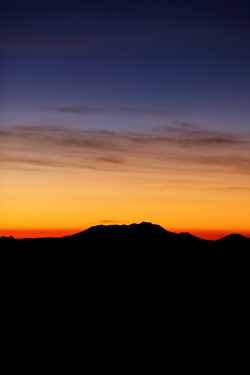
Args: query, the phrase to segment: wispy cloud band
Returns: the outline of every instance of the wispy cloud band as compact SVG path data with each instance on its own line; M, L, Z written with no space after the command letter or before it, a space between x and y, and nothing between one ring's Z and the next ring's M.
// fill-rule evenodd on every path
M43 110L60 113L76 114L85 115L94 115L117 114L136 114L159 115L164 116L181 115L186 113L183 111L172 110L164 109L146 108L126 107L112 107L106 108L102 107L80 106L63 106L59 107L43 107Z
M21 169L34 168L77 168L126 172L130 171L156 174L167 173L173 174L184 173L217 174L238 174L250 176L250 140L247 136L243 138L230 133L225 133L186 126L166 127L162 129L146 133L132 132L116 132L103 129L97 130L76 130L58 127L38 126L4 128L0 132L1 151L0 156L1 168L17 168Z

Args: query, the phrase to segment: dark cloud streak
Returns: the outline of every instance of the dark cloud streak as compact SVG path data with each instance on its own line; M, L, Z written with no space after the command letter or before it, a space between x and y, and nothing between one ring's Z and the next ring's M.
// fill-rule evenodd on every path
M149 109L129 107L115 107L109 108L82 106L77 107L74 106L70 107L47 107L42 109L52 112L65 113L71 114L90 115L94 115L117 114L138 114L159 115L164 116L181 115L187 112L173 110L149 108Z

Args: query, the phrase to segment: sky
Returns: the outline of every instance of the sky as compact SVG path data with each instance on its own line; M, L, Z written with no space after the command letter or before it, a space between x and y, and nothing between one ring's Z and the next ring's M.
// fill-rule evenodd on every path
M188 231L201 237L214 239L233 232L250 236L250 43L250 2L240 0L168 1L19 1L3 0L0 6L0 82L0 235L12 235L19 237L71 234L98 224L126 224L148 221L177 232Z

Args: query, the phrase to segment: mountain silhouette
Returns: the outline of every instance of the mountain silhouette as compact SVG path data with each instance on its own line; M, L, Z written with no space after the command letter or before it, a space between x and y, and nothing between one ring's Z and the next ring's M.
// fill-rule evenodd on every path
M243 236L244 235L236 234L231 234L218 240L216 241L222 243L233 243L237 244L238 242L239 246L241 244L247 243L250 239Z
M71 235L58 238L49 237L47 238L34 238L15 239L12 237L0 237L0 244L1 248L44 249L45 252L48 249L56 250L65 248L65 247L89 252L91 249L104 251L109 250L145 251L148 250L154 251L159 250L171 251L176 250L187 250L224 249L250 249L250 238L237 234L232 234L218 240L214 241L202 239L189 233L176 233L168 231L158 225L146 222L139 223L141 224L121 225L99 225L91 227L81 232Z
M142 296L146 302L150 296L152 309L156 303L166 305L167 309L179 306L174 314L178 316L180 321L184 318L183 312L193 305L200 311L202 298L204 309L208 308L207 299L220 303L226 294L230 297L237 284L237 293L244 289L244 285L248 285L250 239L239 235L233 235L227 236L217 241L204 240L187 233L178 233L170 232L158 225L142 222L141 224L121 225L98 225L81 232L72 235L59 238L15 239L11 237L0 237L0 262L3 279L9 290L8 294L11 298L17 289L21 307L24 293L28 291L29 303L33 303L34 296L42 296L51 303L57 299L58 294L63 302L66 295L78 305L90 306L97 301L101 301L96 311L101 311L108 304L116 306L118 299L123 307L123 301L129 300L130 305L139 303ZM85 304L87 294L90 302Z

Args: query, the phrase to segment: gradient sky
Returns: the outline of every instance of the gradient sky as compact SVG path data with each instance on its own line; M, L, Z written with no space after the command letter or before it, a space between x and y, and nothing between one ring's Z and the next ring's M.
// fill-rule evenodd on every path
M0 11L0 78L1 82L0 101L0 235L20 236L71 233L102 223L128 224L133 222L150 221L172 231L189 231L207 238L218 238L222 234L234 232L250 235L250 21L250 1L211 0L207 1L25 1L10 1L1 2Z

